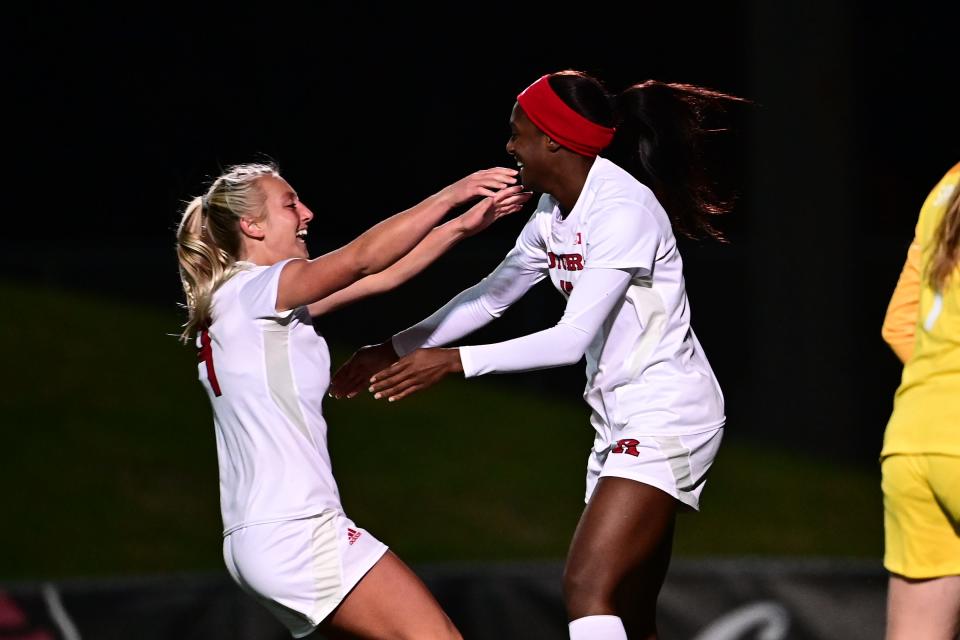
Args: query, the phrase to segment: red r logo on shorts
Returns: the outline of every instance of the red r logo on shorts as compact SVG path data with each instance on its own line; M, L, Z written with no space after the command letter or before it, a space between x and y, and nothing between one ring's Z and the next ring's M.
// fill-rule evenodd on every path
M637 448L639 441L635 439L620 439L616 444L612 450L612 453L625 453L637 457L639 456L639 452Z

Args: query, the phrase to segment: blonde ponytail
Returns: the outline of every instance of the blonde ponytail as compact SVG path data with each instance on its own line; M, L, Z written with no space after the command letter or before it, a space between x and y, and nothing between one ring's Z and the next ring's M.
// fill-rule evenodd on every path
M241 247L239 220L245 217L259 219L263 214L264 196L257 184L259 178L269 175L279 175L275 166L263 164L249 164L232 167L215 180L204 196L194 198L185 207L177 233L177 252L180 275L185 295L188 318L180 335L181 342L187 343L196 331L208 325L212 320L212 300L214 291L242 268L237 264Z

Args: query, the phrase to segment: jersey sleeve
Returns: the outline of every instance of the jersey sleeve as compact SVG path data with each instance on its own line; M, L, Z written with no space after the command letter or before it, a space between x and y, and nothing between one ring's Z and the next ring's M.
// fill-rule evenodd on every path
M582 358L590 343L600 331L605 320L623 297L635 273L626 270L604 269L592 269L584 272L570 296L563 316L557 325L551 328L508 341L484 345L460 347L459 351L465 377L472 377L488 373L501 373L541 369L573 364Z
M545 251L537 248L542 241L536 229L535 215L521 233L514 247L496 269L479 283L462 292L425 320L393 336L392 343L396 352L402 356L418 348L444 345L471 333L498 317L532 287L546 276L547 266Z
M587 268L624 269L636 269L639 275L648 275L652 272L662 238L662 234L656 218L647 206L638 202L626 200L619 200L593 214L586 227L586 248L585 263Z
M546 244L541 231L541 218L544 214L538 210L531 217L521 231L513 248L507 257L513 257L513 262L519 267L529 271L547 273L548 263Z
M253 318L264 319L278 319L288 317L294 310L279 312L276 309L279 282L282 269L293 259L287 259L270 266L249 277L240 287L239 296L241 304L246 312Z
M912 354L914 346L916 327L918 320L920 304L921 274L921 260L922 248L916 237L908 249L907 258L889 303L882 327L882 337L899 357L902 362L906 362Z

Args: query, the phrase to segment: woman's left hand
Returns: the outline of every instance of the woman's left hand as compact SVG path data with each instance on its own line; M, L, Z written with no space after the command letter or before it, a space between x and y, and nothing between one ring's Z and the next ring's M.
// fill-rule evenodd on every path
M435 384L448 374L463 371L458 348L428 348L415 350L399 360L389 367L375 374L371 379L370 390L376 399L386 399L391 402L401 399L413 393L429 387Z

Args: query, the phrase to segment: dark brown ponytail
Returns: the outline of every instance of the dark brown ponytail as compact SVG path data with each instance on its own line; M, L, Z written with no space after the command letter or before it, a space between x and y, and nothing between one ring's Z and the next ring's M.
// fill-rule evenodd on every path
M706 136L717 131L706 127L705 122L723 113L727 106L748 101L731 95L691 85L667 83L651 80L630 87L616 96L611 96L599 81L582 72L564 71L550 75L549 84L564 102L586 118L603 126L617 126L617 134L603 154L653 190L670 217L676 233L695 239L707 237L723 241L723 234L714 226L713 218L730 210L732 203L719 196L704 157L703 143Z

